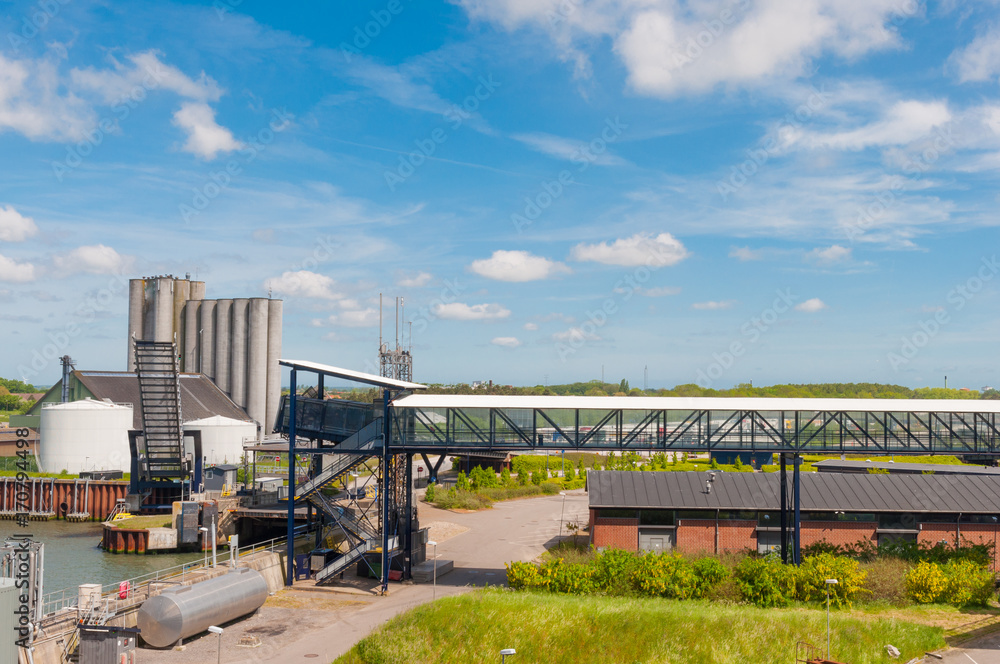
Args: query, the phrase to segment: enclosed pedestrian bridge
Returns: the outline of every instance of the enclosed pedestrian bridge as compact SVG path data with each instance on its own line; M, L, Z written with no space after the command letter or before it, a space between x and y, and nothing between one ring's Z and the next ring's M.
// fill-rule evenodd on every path
M351 546L326 563L315 577L321 584L354 563L378 556L384 589L392 567L409 575L414 554L413 456L438 456L438 463L448 455L494 451L541 452L577 450L619 452L755 452L779 454L782 541L789 542L793 561L799 561L799 472L803 453L882 455L955 455L980 458L1000 457L1000 401L970 400L815 399L426 395L424 385L311 362L280 360L290 371L290 393L282 400L274 431L287 439L289 478L296 478L296 458L310 454L307 480L289 483L287 583L293 583L295 504L308 505L318 519L308 521L317 534L317 548L324 530L337 529ZM298 395L302 374L316 377L317 394L324 394L324 379L335 378L378 387L382 397L371 403L319 399ZM378 489L376 501L370 505L342 504L326 490L346 481L361 464L367 464ZM791 494L785 467L792 470Z

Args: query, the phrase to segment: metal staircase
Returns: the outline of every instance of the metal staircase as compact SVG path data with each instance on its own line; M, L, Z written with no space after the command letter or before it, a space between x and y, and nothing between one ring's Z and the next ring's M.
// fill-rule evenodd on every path
M135 340L136 369L139 382L145 454L143 467L139 470L146 480L167 479L181 479L185 478L183 439L177 350L174 343Z
M375 449L381 449L382 437L382 418L375 420L333 448L337 452L335 461L314 477L296 488L296 499L309 500L311 496L339 478L371 457L376 453Z

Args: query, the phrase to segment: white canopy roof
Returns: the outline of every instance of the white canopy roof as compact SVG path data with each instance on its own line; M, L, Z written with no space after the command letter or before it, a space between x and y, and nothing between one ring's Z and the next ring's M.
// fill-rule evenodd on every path
M383 377L375 375L308 361L303 361L280 359L279 364L300 370L308 371L341 378L374 386L404 390L420 390L427 389L425 385Z

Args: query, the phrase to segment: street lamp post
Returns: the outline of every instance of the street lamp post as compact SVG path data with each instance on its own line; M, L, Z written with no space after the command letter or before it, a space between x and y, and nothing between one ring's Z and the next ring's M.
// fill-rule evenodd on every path
M500 653L502 657L502 664L504 664L506 656L511 655L516 655L516 650L512 648L508 648L506 649L501 649Z
M206 544L204 540L208 532L208 528L204 527L200 527L199 531L203 533L202 545L204 557L203 562L203 569L208 567L207 549Z
M215 625L207 627L209 632L218 635L217 663L217 664L221 664L221 640L224 629Z
M992 554L991 566L995 574L996 571L996 561L997 553L996 549L997 539L997 524L998 520L996 516L993 516L992 519L994 523L994 548Z
M437 550L436 552L437 542L435 541L430 541L426 542L434 547L434 554L432 572L433 585L432 588L432 601L436 600L436 578L437 556Z
M214 569L217 563L216 542L216 538L217 530L215 521L215 517L213 515L211 528L212 550L212 568Z
M828 643L827 654L827 659L830 660L830 586L838 584L838 579L826 579L825 584L826 584L827 600L827 639Z
M565 491L560 491L559 495L563 496L561 516L560 519L560 528L559 535L561 539L562 534L564 514L565 508L565 499L566 495Z

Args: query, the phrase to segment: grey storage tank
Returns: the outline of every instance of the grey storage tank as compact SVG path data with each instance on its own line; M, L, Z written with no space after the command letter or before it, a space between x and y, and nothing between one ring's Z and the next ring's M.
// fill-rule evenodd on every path
M260 573L251 569L241 568L215 578L188 586L171 588L145 601L137 612L137 623L142 638L148 645L158 648L169 647L184 639L206 631L209 626L222 624L253 612L262 606L268 595L267 583Z

